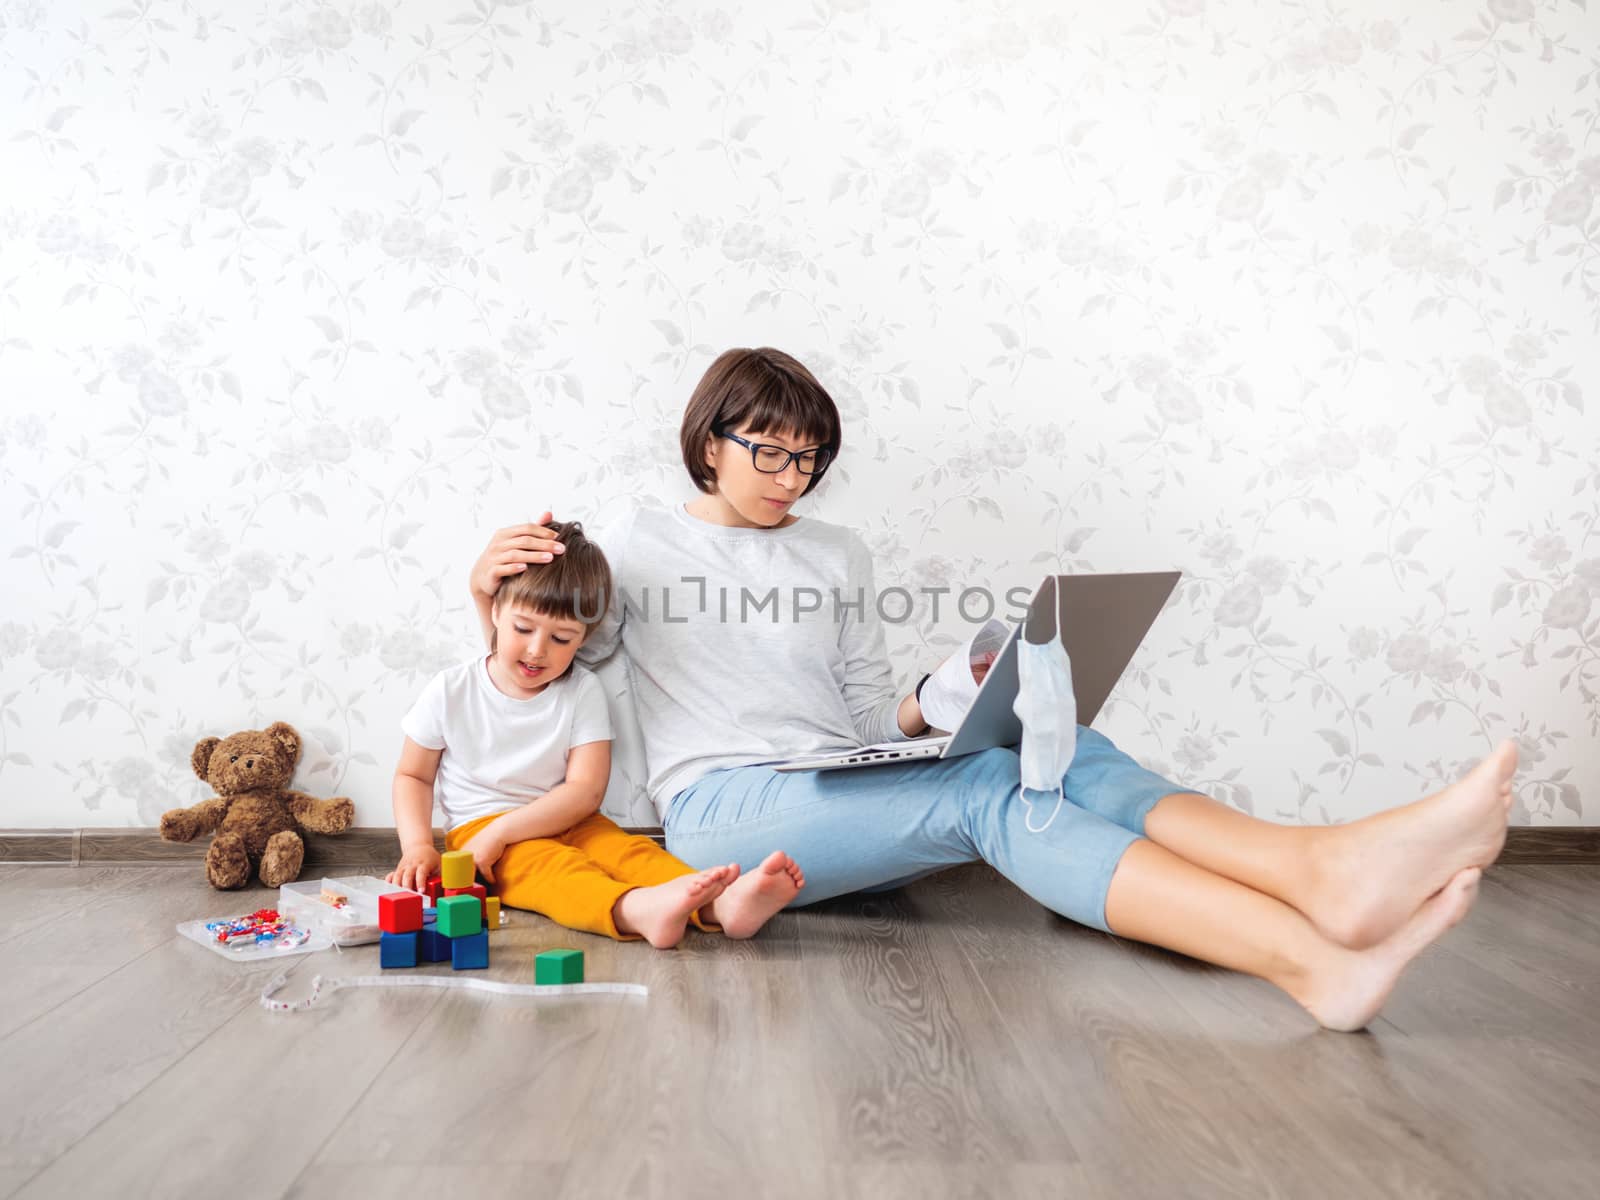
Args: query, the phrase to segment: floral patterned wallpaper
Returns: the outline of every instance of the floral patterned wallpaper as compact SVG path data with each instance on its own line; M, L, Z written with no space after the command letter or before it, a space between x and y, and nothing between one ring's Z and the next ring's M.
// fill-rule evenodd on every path
M875 550L880 587L1031 586L1043 572L1182 568L1186 576L1099 723L1147 763L1260 816L1292 822L1350 819L1434 789L1508 734L1522 744L1518 823L1600 822L1600 396L1600 25L1581 0L1452 0L1423 4L1145 3L524 4L466 0L344 4L0 0L0 826L142 825L206 793L186 765L196 738L286 718L309 735L300 786L356 798L360 824L386 824L399 717L430 672L475 651L465 571L492 529L542 511L599 522L631 503L670 504L688 495L674 440L682 404L713 354L731 345L776 344L811 364L846 417L846 453L803 512L856 526ZM888 629L895 669L908 686L968 629L949 605ZM610 808L646 818L623 771Z

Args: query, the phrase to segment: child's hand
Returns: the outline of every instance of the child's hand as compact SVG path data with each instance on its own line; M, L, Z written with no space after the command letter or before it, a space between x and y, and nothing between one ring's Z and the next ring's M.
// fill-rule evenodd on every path
M439 853L430 843L404 849L399 865L385 877L386 882L421 892L425 890L428 880L439 873L442 859Z
M504 852L507 844L505 838L494 830L496 822L486 826L460 847L472 854L477 872L491 885L495 882L493 867Z

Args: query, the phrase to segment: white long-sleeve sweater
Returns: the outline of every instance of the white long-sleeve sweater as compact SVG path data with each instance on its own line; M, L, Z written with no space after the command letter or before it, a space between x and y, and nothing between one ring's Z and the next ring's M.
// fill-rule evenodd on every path
M593 666L623 646L644 741L650 799L663 819L675 794L713 770L906 738L897 724L898 696L888 659L869 551L849 528L807 518L777 529L731 528L705 522L676 505L668 509L634 509L593 536L611 563L616 590L610 610L577 653L580 660ZM885 611L900 611L892 599Z

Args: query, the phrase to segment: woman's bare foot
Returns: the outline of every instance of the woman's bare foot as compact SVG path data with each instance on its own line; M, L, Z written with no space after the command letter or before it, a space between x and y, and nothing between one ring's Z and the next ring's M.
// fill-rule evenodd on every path
M1361 1029L1377 1016L1405 968L1420 952L1464 917L1475 899L1482 870L1475 867L1459 871L1440 892L1429 899L1390 937L1363 952L1334 947L1327 962L1314 967L1299 984L1285 988L1326 1028L1347 1032Z
M756 868L730 884L714 903L702 911L703 920L721 925L725 936L738 939L750 938L773 916L787 906L805 885L802 869L787 854L776 850Z
M708 906L719 897L738 874L738 866L717 867L650 887L635 888L623 894L613 907L613 919L620 933L642 935L655 949L673 948L682 940L691 914Z
M1307 878L1307 893L1294 902L1326 936L1353 950L1377 945L1407 922L1425 901L1465 868L1490 866L1504 845L1512 795L1511 781L1517 762L1516 744L1508 739L1459 781L1422 800L1345 825L1322 830Z

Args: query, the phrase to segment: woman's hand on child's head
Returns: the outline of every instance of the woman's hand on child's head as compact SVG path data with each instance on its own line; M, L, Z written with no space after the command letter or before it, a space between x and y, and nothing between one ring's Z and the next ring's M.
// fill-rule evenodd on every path
M497 531L472 567L469 585L474 594L492 597L504 578L523 572L527 564L548 562L565 549L548 526L553 517L551 512L545 511L537 523L515 525Z
M386 882L421 892L425 890L428 880L439 873L442 860L440 853L431 845L404 849L399 865L385 877Z
M492 869L506 849L506 839L494 831L494 823L487 825L460 847L472 854L476 870L487 882L493 884L496 880Z

